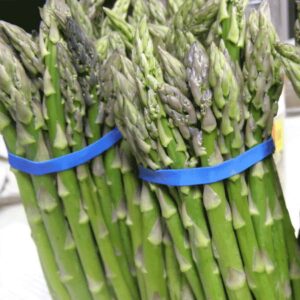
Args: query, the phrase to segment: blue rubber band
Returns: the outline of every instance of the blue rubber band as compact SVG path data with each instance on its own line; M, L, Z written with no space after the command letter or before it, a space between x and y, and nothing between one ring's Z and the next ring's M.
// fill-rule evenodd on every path
M122 139L122 134L116 127L96 142L80 150L57 158L51 159L47 161L37 162L33 161L17 156L13 154L9 153L8 160L11 166L15 169L23 172L29 174L39 176L49 174L56 173L68 170L83 164L102 154L117 143Z
M274 140L271 138L236 157L215 166L207 167L180 169L151 170L143 167L139 167L139 177L143 180L151 183L172 186L188 186L210 184L224 180L243 172L272 154L275 149Z

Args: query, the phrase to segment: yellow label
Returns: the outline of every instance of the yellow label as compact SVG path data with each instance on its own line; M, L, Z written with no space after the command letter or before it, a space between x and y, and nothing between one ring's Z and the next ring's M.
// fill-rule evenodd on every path
M280 152L283 151L284 143L284 123L283 118L275 118L273 126L272 134L275 144L276 148L276 152Z

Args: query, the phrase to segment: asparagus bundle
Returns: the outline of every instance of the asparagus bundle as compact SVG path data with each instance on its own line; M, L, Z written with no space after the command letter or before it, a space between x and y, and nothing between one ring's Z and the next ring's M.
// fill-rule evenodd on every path
M109 298L109 292L106 288L104 273L114 287L113 289L118 298L138 299L140 294L149 293L148 298L153 298L152 293L156 294L156 282L163 286L164 276L161 241L148 239L158 225L155 217L149 223L149 216L145 220L145 242L140 228L141 218L139 196L139 184L131 170L130 158L125 150L126 145L122 145L123 150L121 155L118 148L109 150L104 157L104 162L99 158L91 163L92 175L86 166L79 166L76 171L76 177L72 176L70 171L58 175L59 195L69 208L68 220L74 233L75 242L88 280L90 290L96 298L102 293L101 297ZM80 149L87 144L97 140L114 126L111 109L105 102L105 98L99 95L100 79L99 74L100 61L97 57L94 46L86 33L72 17L70 11L62 1L49 1L42 11L43 24L41 24L40 39L41 54L45 65L44 86L41 92L46 97L43 102L43 116L52 128L48 133L52 144L57 148L56 152L52 149L54 156L60 156ZM147 272L154 283L145 292L143 273ZM146 244L148 257L145 265L140 256L142 242ZM84 232L76 227L76 214L89 231ZM85 239L87 244L89 240L89 233L95 240L96 244L84 245L80 240ZM90 255L88 251L97 253L98 249L101 255L100 261ZM120 44L114 44L115 36L111 35L109 41L113 49ZM136 283L135 265L139 267L138 276L139 288ZM60 36L59 29L64 34L66 41ZM79 204L73 203L72 198L79 200ZM75 3L70 9L79 7ZM158 263L153 264L154 257ZM125 206L125 195L128 202ZM150 211L147 205L145 212ZM94 274L91 266L93 262ZM104 270L100 269L104 263ZM82 52L83 46L86 52ZM120 172L124 174L123 179ZM160 277L155 276L160 273Z
M117 102L116 106L118 125L129 142L139 162L148 168L157 169L165 167L180 168L200 164L204 166L221 162L244 151L248 147L250 148L269 136L273 117L276 112L276 106L281 90L279 61L274 57L274 37L273 30L263 15L258 15L249 19L246 52L246 62L239 65L230 59L239 60L239 52L234 47L243 48L243 39L236 41L236 47L232 41L224 47L222 36L218 38L219 46L213 45L210 49L210 69L209 82L213 91L213 98L205 79L205 55L197 53L199 76L189 61L187 74L191 74L191 79L185 77L184 69L176 59L160 48L154 50L145 21L139 24L139 29L136 33L132 57L136 69L137 91L129 97L125 94L126 86L126 74L115 72ZM281 192L275 189L279 183L272 161L267 161L254 167L248 174L236 176L226 183L227 195L220 183L204 187L203 203L207 211L208 220L213 239L219 233L218 224L225 231L226 225L222 223L222 214L217 215L216 210L222 207L224 221L229 221L227 239L232 225L237 232L242 228L247 231L240 234L238 240L242 258L246 269L248 287L257 298L288 299L292 297L288 267L286 256L288 244L293 244L292 248L296 248L295 239L291 234L288 241L284 241L284 217L281 210L285 210ZM240 270L234 266L234 275L222 267L223 262L220 258L219 266L229 297L251 297L244 285L242 264ZM269 37L270 51L256 53L255 47L262 47L262 37ZM231 242L230 261L239 264L239 260L233 260L240 256L234 254L234 237ZM165 83L162 78L162 73L155 57L156 53L162 57L162 68L165 72ZM177 194L173 190L169 192L180 207L180 195L182 191ZM293 259L290 266L291 276L297 268ZM262 71L261 80L253 83L253 78ZM222 253L218 257L226 257L224 245L220 246ZM191 99L195 100L195 104L200 107L197 112L191 103ZM186 81L190 82L191 91L186 90ZM176 153L173 149L173 140L177 142ZM222 239L219 235L213 248L217 249L217 242ZM195 240L189 231L191 244ZM297 295L297 284L294 285L294 294ZM233 224L227 211L232 212ZM196 45L192 45L190 52L195 51ZM270 60L269 64L264 65L260 62ZM197 122L202 130L195 130ZM189 141L182 146L183 138ZM257 129L253 126L255 120L258 124ZM249 249L251 242L253 246L252 253ZM232 282L226 281L228 274ZM232 294L230 282L233 286L234 292ZM182 60L182 52L177 55ZM264 193L264 185L269 188ZM244 204L249 199L249 207ZM241 74L241 67L246 70ZM213 201L212 208L208 205ZM267 78L272 76L272 82ZM198 115L198 121L193 118ZM165 63L169 58L170 64ZM185 149L190 145L189 151ZM129 103L134 100L134 105Z
M125 139L100 156L85 164L57 174L33 176L15 170L22 198L50 291L54 299L285 299L298 299L300 295L300 256L274 164L271 157L242 173L223 181L203 186L177 187L150 184L137 179L138 164L154 170L166 168L177 169L215 165L237 156L269 138L282 86L282 64L297 88L298 57L296 48L278 44L275 32L266 15L266 2L246 20L244 11L248 1L223 0L171 1L117 0L111 9L103 7L103 0L48 0L41 10L42 20L38 36L31 36L16 26L0 21L0 128L10 152L34 161L43 161L78 151L98 140L118 125Z
M80 259L79 266L76 270L76 258L69 255L66 263L74 267L69 270L63 264L61 272L61 280L65 281L67 286L70 280L75 288L70 288L71 298L78 299L102 298L111 299L111 293L108 289L104 272L112 277L112 281L116 283L114 291L121 296L130 299L137 298L135 285L132 289L133 296L122 276L122 272L113 253L112 246L103 217L96 218L96 214L102 214L96 188L88 168L84 166L79 166L77 172L69 171L58 174L57 178L48 176L35 178L37 196L44 199L46 211L58 213L60 217L52 229L55 216L50 219L49 231L48 236L54 239L54 247L58 247L56 258L63 261L64 247L68 250L78 252ZM15 78L22 77L27 85L27 111L26 128L20 123L20 129L30 147L28 158L42 160L49 158L48 150L55 156L60 156L79 149L85 146L86 142L82 129L83 118L85 113L85 106L82 89L76 80L77 75L70 61L68 50L61 39L53 13L56 8L55 5L63 5L50 0L43 9L42 16L44 21L41 26L40 41L41 54L34 53L30 59L34 61L36 55L40 55L39 59L44 59L45 68L44 79L44 85L41 91L34 89L31 101L29 91L34 88L22 69L16 77L13 72L10 76ZM3 90L3 102L13 118L17 121L16 116L19 112L15 103L15 95L8 86L7 90ZM66 227L67 236L55 234L53 230L62 230ZM45 133L50 142L51 148L47 149L43 140ZM17 60L11 52L12 59L8 56L11 65ZM8 71L3 68L3 85ZM101 259L94 239L99 246L101 242ZM37 121L33 117L31 107L34 107ZM56 209L62 200L64 208ZM14 84L21 88L23 84L18 81ZM105 272L102 266L103 256L105 261ZM55 246L56 238L62 245ZM39 92L43 94L43 103L40 99ZM85 274L79 272L81 268L81 263ZM6 34L11 28L4 27ZM60 86L65 86L62 95ZM48 197L43 194L53 191ZM77 280L79 274L84 276ZM68 225L64 217L66 213ZM17 98L22 100L22 94ZM37 150L30 145L36 145ZM93 66L98 73L97 66ZM127 276L129 281L134 280ZM48 127L44 124L46 119ZM72 233L68 231L69 225ZM2 55L8 55L5 51ZM75 248L72 236L74 236ZM22 68L19 63L18 68ZM43 104L43 114L41 110Z

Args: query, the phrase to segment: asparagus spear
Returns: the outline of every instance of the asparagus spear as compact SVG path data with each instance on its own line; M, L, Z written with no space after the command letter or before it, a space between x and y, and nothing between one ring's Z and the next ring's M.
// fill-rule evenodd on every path
M290 267L290 275L292 282L294 296L295 298L299 297L300 293L299 286L299 275L297 270L299 270L299 252L297 243L296 243L294 230L290 220L289 214L286 207L283 194L280 189L280 185L277 184L277 194L283 210L283 224L286 237L287 250L288 252ZM296 93L299 93L299 90L297 86L297 80L295 75L297 71L300 61L298 57L298 48L291 45L283 44L277 44L276 49L279 54L285 68L286 72L292 83ZM276 167L272 163L270 167L273 178L273 182L279 183Z
M300 86L299 82L300 76L299 77L300 63L299 55L300 53L299 48L288 44L277 44L276 46L276 50L279 54L287 75L291 82L295 91L299 96L300 94Z
M225 298L224 290L219 271L214 259L209 234L209 230L205 221L205 214L201 202L201 192L198 188L193 188L189 191L189 195L182 195L183 205L182 219L190 234L194 259L196 259L198 271L205 290L206 296L213 299L220 299ZM164 76L166 81L170 84L174 84L177 88L167 85L162 85L159 91L160 97L164 104L168 115L174 115L173 122L178 125L182 136L188 140L194 137L194 132L197 132L197 129L192 127L196 121L196 114L194 110L193 105L180 91L188 95L188 87L186 81L187 77L184 65L174 57L162 49L159 49L160 56L163 63ZM202 242L196 239L197 234L203 234ZM181 168L185 165L174 164L174 168ZM189 120L186 125L182 120ZM176 159L170 155L170 159ZM180 116L185 113L187 116ZM186 156L190 155L187 152Z
M78 24L80 24L88 36L93 37L94 35L94 30L93 25L89 17L86 13L83 8L77 0L63 0L62 3L65 1L65 2L69 7L71 11L72 15L75 19ZM56 2L59 3L59 0Z
M132 3L133 9L131 21L130 23L133 24L135 23L136 24L145 16L149 16L150 13L149 10L148 6L146 5L146 1L142 0L133 0Z
M239 61L240 57L240 49L244 46L245 30L245 24L246 26L245 17L245 10L248 4L248 0L237 1L233 0L221 0L220 5L219 13L217 22L221 27L221 34L222 38L225 42L226 46L231 57L235 61Z
M143 259L143 241L144 229L143 216L141 211L140 188L141 190L140 184L137 179L133 168L134 164L133 159L129 150L129 145L123 140L120 146L121 165L121 169L123 178L124 190L126 196L128 213L127 219L126 221L130 229L133 248L133 259L134 257L136 271L140 294L142 300L147 299L147 292L146 290L147 282L145 278L145 263ZM147 270L147 274L149 274L149 270ZM157 262L160 262L159 258Z
M0 26L2 33L7 39L9 44L12 48L16 50L25 69L33 80L34 77L39 77L43 72L43 65L40 56L40 52L38 46L32 38L30 34L26 33L24 30L17 26L11 24L4 21L0 21Z
M64 43L57 43L58 63L58 68L60 76L60 82L61 90L65 100L65 110L67 126L66 130L68 143L72 151L77 151L86 146L86 143L83 132L83 117L85 110L85 106L80 87L76 79L77 74L70 60L69 54ZM100 229L105 230L105 226L99 217L102 214L96 188L89 169L87 165L83 165L78 167L77 168L77 176L83 200L84 209L86 210L93 228L93 232L99 248L102 242ZM102 288L101 293L103 293L102 297L109 298L109 292L107 287L105 287L106 281L104 273L101 267L101 262L99 258L98 263L98 268L99 276L104 287Z
M103 9L111 24L111 26L119 32L127 48L130 50L132 49L133 37L133 33L134 31L132 26L123 19L117 15L114 11L107 8L103 8Z
M196 92L196 99L199 98L200 93L198 92ZM206 97L208 97L210 95L206 93L205 92L203 98ZM179 77L177 73L176 79L177 78ZM208 101L210 99L204 99ZM174 64L175 63L171 64L174 65ZM204 109L205 111L205 106ZM194 90L195 92L195 89Z
M134 174L132 172L126 176L124 174L123 177L126 191L126 180L129 175L131 179L131 184L135 186L139 185L141 192L137 191L135 192L139 194L140 210L140 220L141 218L143 228L142 233L142 247L138 248L134 247L136 250L134 251L136 259L137 259L136 264L138 272L142 271L145 282L145 287L150 298L158 292L162 296L166 297L166 290L164 276L164 263L162 259L162 242L160 237L160 219L159 210L153 200L153 196L144 186L140 186L135 178ZM123 77L117 82L126 90L126 97L129 99L135 97L136 91L133 66L129 60L121 56L120 59L123 71L127 78ZM137 211L132 210L135 198L131 199L127 193L127 201L128 211L131 216L137 215ZM133 227L138 223L134 222L132 227L130 227L132 238L137 234L133 233L137 230ZM124 142L122 150L126 146L128 153L128 144ZM110 78L111 81L114 78ZM156 258L154 263L154 257Z
M121 167L120 152L117 146L108 150L104 155L104 162L107 181L114 204L114 212L119 226L127 260L127 261L135 276L134 263L134 256L130 238L130 233L126 221L127 209L126 204L130 205L131 199L126 197L124 190L121 171ZM111 66L120 64L118 55L115 53L110 56L102 67L101 81L103 82L103 91L101 95L101 99L106 105L105 125L103 131L105 133L115 127L113 112L113 101L110 96L110 92L112 88L112 79ZM114 189L115 185L119 187L119 189Z
M239 269L241 273L240 273L242 276L238 279L241 279L241 281L237 280L238 276L237 276L236 280L237 286L238 284L241 289L241 293L245 293L245 297L250 297L250 295L245 284L245 275L243 275L243 269L242 266L240 259L239 261L239 256L238 251L235 251L236 255L230 259L226 259L226 264L227 262L226 268L224 264L223 266L224 261L220 260L219 263L221 267L221 271L223 276L224 276L225 284L227 283L227 288L229 289L229 293L230 293L232 288L229 284L234 284L234 282L228 282L230 281L225 278L229 278L231 273L230 273L232 269L234 268L230 269L230 264L234 265L235 264L240 266ZM229 255L230 252L232 253L232 246L236 244L231 225L231 222L229 222L225 219L225 224L227 225L222 225L223 229L223 231L226 227L228 231L228 237L229 237L231 233L231 247L230 251L223 245L217 245L218 252L222 253L222 257ZM215 236L220 229L217 230L217 226L216 224L217 222L213 222L213 218L215 217L214 213L220 213L219 211L225 209L223 217L224 218L226 218L226 203L225 205L226 198L223 196L224 201L222 205L220 205L220 210L217 210L215 206L211 211L208 209L208 215L210 222L210 226L213 233L213 238L215 233ZM206 189L204 191L204 204L205 204L207 209L209 201L205 198L205 197L209 195ZM209 105L209 95L207 92L204 97L206 96L207 97L206 101L207 101L206 105ZM191 138L190 137L190 135L188 131L185 132L187 132L186 136L183 136L187 139ZM206 126L205 120L203 120L202 126ZM214 239L215 244L219 243L218 242L217 239ZM205 135L203 141L203 147L205 144ZM220 224L220 217L218 217L218 223ZM197 151L198 155L202 152L201 151ZM238 267L235 267L234 270L238 270ZM203 71L204 75L208 72ZM179 78L178 73L177 74L176 78ZM243 286L246 287L243 291ZM238 291L233 292L238 294ZM171 99L170 95L169 95L169 99ZM211 156L214 153L210 153ZM178 166L182 168L184 166ZM173 66L175 65L173 61ZM179 98L180 99L181 98L177 96L177 98ZM187 107L185 109L188 111ZM229 260L231 262L228 264ZM166 102L167 100L168 98L166 98ZM179 64L179 62L176 63ZM179 123L181 123L180 120ZM211 148L210 151L212 151ZM215 185L218 186L218 184ZM199 96L199 91L198 94ZM186 106L189 107L191 106ZM204 110L205 112L205 107Z
M82 6L84 11L85 11L90 18L92 12L96 10L97 10L98 6L101 6L103 4L104 0L81 0L79 1Z
M282 89L280 67L278 61L274 56L272 51L275 40L275 36L272 28L268 23L265 16L260 11L260 15L253 13L251 17L252 24L249 20L248 38L246 48L246 55L245 70L247 70L247 89L246 94L250 95L249 102L250 111L252 116L248 121L246 136L246 145L250 148L260 142L271 134L272 122L273 118L277 111L277 103ZM283 229L281 209L274 185L271 178L270 160L269 158L250 170L250 174L249 181L252 193L253 199L258 208L258 215L253 218L256 227L258 240L262 248L268 255L267 260L271 262L270 268L279 270L273 273L275 280L278 297L285 298L289 298L291 293L286 255L286 248ZM259 80L253 80L256 72L259 76ZM261 202L262 197L268 200ZM255 120L256 126L251 125ZM264 43L267 37L268 44Z
M142 113L138 110L136 106L131 103L131 99L126 96L126 85L121 85L122 79L122 74L115 71L114 76L116 81L118 90L117 95L116 109L117 113L115 114L118 126L122 131L129 143L134 154L141 163L151 167L158 168L159 159L155 153L155 151L152 151L153 158L148 157L151 147L155 147L153 142L145 141L145 137L149 138L146 127L144 122ZM199 288L199 282L196 273L194 269L191 255L189 249L186 248L185 235L181 221L178 215L176 206L166 190L166 189L158 187L152 187L157 195L163 218L164 218L174 244L177 259L179 263L181 272L188 278L188 282L192 287L196 298L202 299L202 292ZM122 111L125 111L126 119L120 117ZM132 100L139 101L136 97ZM139 102L134 103L138 106Z
M126 19L128 12L131 0L116 0L114 4L112 9L114 13L121 17L122 19Z
M162 297L166 298L166 288L164 276L164 266L162 248L161 228L159 211L155 202L154 203L152 192L143 183L141 190L140 202L140 207L142 215L143 233L143 246L140 253L141 259L141 267L145 274L146 289L148 294L148 298L152 298L157 293ZM136 97L137 90L133 81L133 86L128 87L129 80L126 77L114 70L117 87L123 94L122 98L127 99L132 99ZM122 120L121 110L117 109L115 115L118 119ZM117 97L120 99L121 95Z
M116 257L111 255L113 251L112 245L107 233L106 225L103 217L97 218L93 217L91 220L94 231L100 227L101 234L97 237L98 247L101 243L100 251L104 261L105 261L107 273L113 283L114 290L118 298L122 297L128 299L132 298L131 292L135 293L135 290L129 291L127 284L123 278L122 272L118 264ZM94 121L94 117L97 117L98 113L97 105L95 101L97 89L97 74L93 73L97 65L97 56L95 53L93 48L89 48L89 52L87 52L90 56L91 60L84 60L88 57L81 56L86 54L81 52L77 62L78 63L83 59L85 69L82 69L80 64L74 64L80 74L88 72L90 78L84 77L84 81L80 81L83 95L87 104L92 111L92 116L88 116L90 124ZM62 104L59 98L60 91L57 72L52 63L52 75L53 85L57 88L52 101L47 101L48 112L54 114L55 111L61 113L58 120L61 128L64 128L65 124L63 113ZM65 173L60 174L65 176L66 181L62 184L69 190L70 184L74 184L72 187L72 192L78 189L75 185L76 178L67 181L68 176L64 175ZM53 54L52 60L56 61L56 51L55 44L50 39L49 43L50 51L48 51ZM71 44L73 48L69 49L73 52L75 47L91 47L89 40L85 37L84 43L79 45ZM70 29L77 29L74 25L74 20L67 18L67 26L70 26ZM55 123L56 117L48 118L55 130L57 125ZM67 151L66 146L62 149L58 149L57 154L61 155ZM54 131L50 136L51 140L55 142L56 136ZM74 31L73 39L72 41L78 37ZM80 30L79 35L84 33ZM81 83L87 84L84 87ZM69 40L71 37L69 34L68 36ZM83 78L80 76L79 80ZM71 30L67 33L70 34ZM91 85L92 89L90 90Z
M284 197L283 192L281 188L280 181L276 168L274 161L273 160L271 167L271 175L273 180L276 184L277 196L279 199L282 208L283 218L283 224L286 244L287 246L288 259L289 263L289 270L290 278L292 282L293 295L294 299L298 298L300 294L300 254L299 241L297 242L295 235L295 231L293 226L291 222L290 216L286 206Z
M164 235L163 239L165 246L165 255L164 257L166 265L167 281L169 293L169 296L171 300L177 300L181 299L181 291L183 288L182 282L182 278L176 258L176 254L175 254L171 239L168 232L166 231Z
M109 293L105 287L105 284L98 256L97 250L95 247L92 233L81 199L81 192L79 188L77 178L73 170L69 170L58 174L58 181L60 184L60 196L64 202L69 222L72 229L77 247L79 251L82 262L86 272L89 283L89 287L94 297L98 299L100 297L108 298ZM70 152L67 142L66 133L66 123L64 113L63 99L61 95L60 84L60 75L58 71L57 50L57 43L59 40L59 35L56 23L54 18L50 15L50 23L48 24L50 33L45 42L49 55L44 57L46 68L44 79L45 83L52 88L52 92L45 92L46 100L46 107L48 116L49 136L51 142L53 146L52 151L55 157L64 155ZM47 23L47 15L46 8L51 9L55 3L49 2L44 9L43 19ZM105 237L105 226L99 227L103 229L102 235ZM86 224L81 226L81 222ZM82 197L86 196L83 192ZM91 222L95 219L91 218Z
M244 174L240 174L233 177L228 180L226 185L232 213L234 227L237 233L238 241L245 267L249 285L257 299L275 298L274 293L270 282L264 271L264 265L258 245L254 228L252 222L248 204L248 188ZM243 84L234 74L230 62L230 58L228 53L224 48L224 44L221 40L220 49L223 53L219 53L216 64L223 69L223 72L216 73L216 77L211 77L211 84L214 92L215 104L222 113L222 120L220 120L220 134L224 144L225 151L223 150L224 159L232 158L241 154L244 150L244 145L243 136L241 129L244 125L246 115L243 108L239 86ZM230 91L226 88L230 86Z
M147 4L149 8L149 21L159 24L166 24L167 22L167 12L166 7L163 2L163 1L148 0L147 3Z
M159 214L156 206L146 206L143 213L142 204L138 204L141 200L140 191L141 187L132 169L132 158L130 159L131 165L129 164L128 157L128 153L129 151L127 143L123 142L120 148L121 162L125 159L125 166L126 174L121 170L123 175L124 191L126 198L129 222L128 223L132 239L134 252L132 256L135 258L135 264L137 271L139 285L142 295L146 289L149 295L155 294L155 290L153 288L160 285L162 277L159 276L163 274L163 264L159 255L154 264L153 259L161 250L161 243L158 243L152 240L152 231L149 232L159 220L157 218L157 222L153 223L153 216L158 216ZM113 80L113 74L105 71L105 69L114 70L111 62L118 60L120 61L120 68L123 70L127 77L122 79L126 84L128 86L129 96L135 88L135 82L133 76L134 72L132 63L126 58L114 53L107 61L103 68L105 79L103 81L105 86L110 86L110 84ZM109 102L114 103L114 99L111 99L110 95L113 91L105 88L103 95ZM142 282L143 276L146 283L148 278L155 278L156 284L147 284L147 289L143 286ZM142 223L143 229L138 236L136 227L139 222L139 219ZM112 182L112 187L114 187L117 181ZM149 218L145 217L148 213ZM147 251L147 255L143 253ZM107 118L114 119L108 116ZM129 190L129 183L131 187ZM111 121L107 123L112 123Z
M6 95L7 100L3 103L10 112L11 116L15 118L19 143L25 147L27 158L38 161L49 159L49 153L45 143L42 131L43 123L39 117L41 114L39 111L39 94L31 83L21 65L8 48L3 44L1 44L1 80L2 90ZM39 200L39 205L45 225L59 267L61 279L66 285L68 291L71 297L75 299L91 299L86 280L73 242L72 235L65 221L64 214L57 193L54 178L49 175L43 176L31 177L35 188L36 196ZM34 116L31 108L34 104L37 114Z
M104 21L104 15L102 9L103 4L104 0L82 0L84 1L80 1L81 7L82 5L83 10L90 20L91 23L93 28L93 35L97 38L101 38L101 27Z
M200 5L198 4L197 3L193 5L191 12L187 19L187 28L194 34L198 36L201 41L206 36L218 13L220 4L220 0L209 0Z
M128 227L126 223L127 213L126 197L122 180L121 167L120 153L118 148L115 147L108 150L104 155L104 163L106 180L111 196L113 203L113 214L120 230L121 238L124 248L124 259L125 257L132 274L135 274L134 259L133 251L131 242L130 237L130 232ZM104 134L108 132L114 128L115 124L113 118L113 111L112 102L108 100L107 105L107 114L105 120ZM115 188L117 185L118 189ZM130 201L132 199L127 199Z
M154 120L150 120L152 114L154 118L163 112L156 101L158 100L153 90L148 92L148 96L144 89L143 82L150 87L152 83L154 86L157 79L162 81L162 74L157 62L153 55L153 48L146 25L146 21L144 18L139 25L139 29L136 34L134 53L134 61L141 68L140 79L138 85L140 87L141 101L145 107L146 126L144 130L153 138L149 142L152 147L157 147L160 153L158 157L154 153L150 160L146 157L140 159L149 166L156 169L161 160L161 165L172 163L165 153L165 151L160 143L166 145L162 137L158 140L157 130L158 126L163 126L165 118ZM197 297L201 297L200 291L196 289L195 282L197 275L193 275L193 264L190 260L189 255L181 246L181 243L178 239L176 231L180 228L180 220L177 221L176 207L163 189L157 189L156 191L159 199L164 218L167 218L166 223L173 239L177 239L176 248L177 246L177 257L180 262L182 271L186 271L185 273ZM137 117L133 117L140 114L125 97L119 97L119 111L125 108L132 120L127 119L126 126L136 131L128 134L136 136L137 142L142 148L141 139L143 133L139 133L140 129L134 127L142 121L142 116ZM164 129L160 128L162 136ZM169 144L170 139L167 135L167 139ZM149 104L148 107L147 100Z
M134 27L138 21L138 17L137 16L137 20L130 23L127 22L115 13L114 11L107 8L103 8L107 16L111 23L111 27L119 32L128 50L132 50L133 44L132 46L134 31ZM154 23L150 23L149 25L151 34L159 40L160 40L164 41L166 38L169 30L168 27L162 24ZM151 20L150 16L149 19ZM154 22L153 19L152 22Z
M230 297L238 299L241 297L251 298L248 287L246 284L246 279L236 241L234 236L232 220L227 215L227 207L228 205L223 183L219 182L204 187L204 201L208 216L210 225L212 231L213 239L220 257L219 262L222 275ZM202 135L202 141L205 152L201 157L201 162L203 166L208 166L222 162L222 158L216 140L218 134L216 120L211 110L211 101L205 99L209 101L204 102L204 115L201 123ZM210 49L210 81L222 67L218 65L218 49L213 43ZM226 230L226 236L227 246L222 244L222 238L219 233L223 234ZM218 101L214 97L212 101ZM209 80L207 76L205 80Z
M52 295L56 299L71 300L70 296L59 275L59 269L56 261L55 254L52 248L42 217L31 178L27 175L15 170L14 171L20 191L23 206L24 206L28 222L30 226L32 238L33 238L36 245L39 257L42 264L44 264L44 268L43 268L47 283ZM17 134L13 122L1 102L0 103L0 131L3 136L7 147L10 152L16 155L22 155L23 150L17 148Z
M125 17L126 19L128 11L130 4L130 0L117 0L114 4L113 8L111 10L112 14L118 19L125 22ZM114 21L110 20L112 19L106 17L101 27L101 35L103 36L107 34L110 30L111 25L113 26ZM104 8L105 13L106 12L106 8Z
M167 1L167 8L170 15L175 14L177 13L179 9L184 3L184 1L180 0L171 0Z
M145 277L147 293L147 299L152 299L156 298L163 299L167 299L167 286L165 283L165 276L164 260L162 242L162 225L158 207L154 197L148 186L144 183L142 186L140 198L141 204L141 209L143 220L143 260L145 271Z
M182 61L184 60L185 56L189 49L192 43L197 40L195 36L188 30L186 30L186 25L188 17L192 10L193 6L193 1L185 1L185 3L181 5L179 9L175 15L171 23L169 32L166 38L166 49L179 60Z
M85 100L87 104L89 116L86 125L86 134L91 143L100 138L101 131L105 134L113 126L111 117L110 106L101 100L99 107L95 99L99 93L98 74L99 62L94 48L81 29L72 19L63 20L62 26L66 35L69 46L72 52L74 62L78 71L80 84L84 89ZM96 174L96 183L105 203L103 205L104 215L108 228L111 233L111 238L120 262L125 279L130 288L132 293L136 295L136 285L131 275L127 265L133 266L133 256L130 242L128 229L125 223L126 212L125 204L123 200L124 196L121 179L120 166L117 148L113 148L104 153L104 160L106 172L106 178L101 174ZM80 44L86 48L86 58L77 54L81 52ZM89 70L92 80L87 80L85 74ZM104 121L110 126L103 129L100 127ZM109 116L104 118L105 106ZM120 186L120 189L111 189L112 186ZM109 192L111 195L113 206L111 206ZM127 260L124 259L124 254L127 254ZM119 44L113 44L110 46L115 47ZM101 158L95 159L100 162ZM110 221L113 217L113 222Z

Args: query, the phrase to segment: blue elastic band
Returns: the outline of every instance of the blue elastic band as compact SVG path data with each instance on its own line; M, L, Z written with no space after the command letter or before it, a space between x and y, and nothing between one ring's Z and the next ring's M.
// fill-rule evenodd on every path
M152 170L140 167L139 172L139 177L143 180L152 183L170 186L188 186L210 184L224 180L243 172L264 159L273 153L275 149L274 142L272 137L264 142L254 147L240 155L215 166L207 167L179 169Z
M96 142L76 152L71 153L57 158L51 159L47 161L37 162L26 159L9 153L8 159L10 164L13 168L28 174L39 176L48 174L61 172L76 167L85 163L100 155L117 143L122 139L122 134L116 127Z

